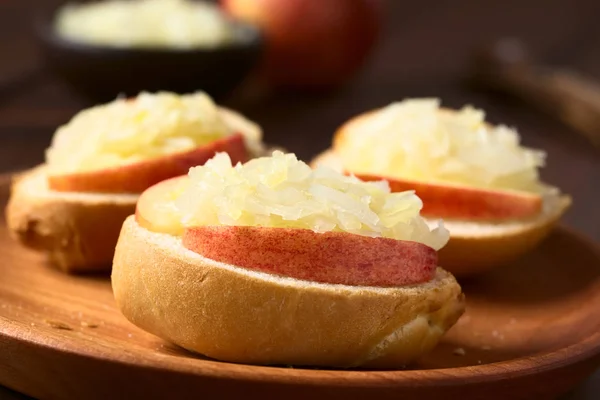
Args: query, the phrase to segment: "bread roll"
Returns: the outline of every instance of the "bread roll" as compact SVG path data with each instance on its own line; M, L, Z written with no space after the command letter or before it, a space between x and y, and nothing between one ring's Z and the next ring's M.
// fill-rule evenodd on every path
M395 368L405 365L432 349L443 335L457 320L464 310L464 297L459 286L451 274L439 268L433 280L421 285L387 288L363 287L316 283L268 274L213 261L183 247L179 237L149 231L138 224L133 215L125 221L116 249L112 275L113 290L119 309L132 323L147 331L189 350L220 360L238 363L345 367Z
M81 272L110 269L115 246L124 219L135 211L136 202L139 196L135 194L107 194L58 192L50 190L47 183L46 167L42 165L15 177L11 189L11 194L6 210L6 221L11 235L24 245L30 248L47 252L54 265L67 272Z
M565 194L551 199L546 199L542 212L534 217L520 220L494 221L475 221L444 219L444 225L450 232L451 238L447 245L438 252L440 265L457 276L471 275L493 267L500 266L517 258L536 247L550 232L563 214L571 206L571 198ZM344 169L340 158L330 149L318 155L312 162L312 166L325 165L340 171ZM438 218L424 217L430 225L437 224Z

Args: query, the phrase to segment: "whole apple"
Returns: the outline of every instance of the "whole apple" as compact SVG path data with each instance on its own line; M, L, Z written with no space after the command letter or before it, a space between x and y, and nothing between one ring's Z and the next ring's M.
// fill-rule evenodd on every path
M277 86L311 88L338 86L351 78L365 62L379 35L380 18L378 1L367 0L220 0L225 10L234 17L257 25L264 31L267 43L267 53L264 65L264 71L270 83Z

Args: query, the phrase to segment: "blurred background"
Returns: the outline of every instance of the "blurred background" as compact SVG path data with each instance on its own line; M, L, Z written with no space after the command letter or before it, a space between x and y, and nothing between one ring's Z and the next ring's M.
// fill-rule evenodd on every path
M0 171L7 172L26 168L39 163L55 129L80 109L121 94L134 95L137 89L207 90L223 104L238 110L261 125L267 142L277 143L307 160L329 146L333 131L352 115L408 97L439 97L445 106L457 108L468 103L486 110L489 121L517 127L526 145L544 149L548 154L548 165L542 172L543 178L572 195L576 203L563 222L600 242L600 213L597 208L600 189L600 90L595 82L600 76L600 2L596 0L508 0L504 1L444 0L224 0L210 2L224 10L199 24L204 27L234 18L226 38L199 45L182 42L114 46L75 40L77 34L106 35L92 28L105 25L96 19L58 35L54 19L60 0L0 0ZM584 385L574 398L592 399L600 395L600 376ZM192 32L201 37L210 33L207 29ZM143 27L131 25L131 33Z

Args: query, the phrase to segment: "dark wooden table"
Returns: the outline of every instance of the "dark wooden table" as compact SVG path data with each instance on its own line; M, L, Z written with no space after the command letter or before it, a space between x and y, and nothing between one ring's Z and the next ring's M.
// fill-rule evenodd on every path
M368 66L353 83L335 93L306 96L275 96L257 97L247 90L241 90L226 101L227 105L238 109L264 126L266 141L281 144L306 160L328 146L332 133L339 124L356 113L406 97L427 96L440 97L446 105L456 107L469 103L486 109L490 120L518 127L525 144L546 149L549 163L542 173L543 178L571 194L576 203L563 222L600 242L600 213L597 208L600 197L600 152L574 131L551 118L511 99L473 90L464 84L464 78L473 48L485 41L508 35L522 38L544 62L571 67L600 80L600 2L593 0L531 0L527 1L429 0L388 0L385 15L385 33ZM54 0L0 0L0 172L22 169L40 162L55 128L87 103L56 80L41 69L30 27L32 12L41 6L58 2ZM600 399L600 371L566 399ZM0 387L0 398L14 399L22 397Z

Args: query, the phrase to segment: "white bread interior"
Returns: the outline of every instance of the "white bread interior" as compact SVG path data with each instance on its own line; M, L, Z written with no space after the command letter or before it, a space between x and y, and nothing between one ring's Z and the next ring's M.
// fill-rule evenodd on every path
M120 310L132 323L145 330L191 351L223 361L256 364L343 367L395 368L407 364L433 348L442 336L457 320L464 310L464 297L459 286L452 275L438 267L434 280L424 284L391 288L359 287L309 282L245 269L208 259L183 247L180 238L150 231L137 224L133 215L124 222L115 253L112 272L113 291Z
M514 220L498 221L475 221L444 219L444 224L450 232L451 238L448 244L438 252L440 265L456 275L468 275L507 263L515 259L536 247L551 231L561 217L571 204L571 198L566 195L544 197L543 209L541 213L531 218ZM316 157L312 162L311 166L323 165L340 171L344 169L340 158L335 154L333 150L329 149ZM437 225L438 219L425 218L431 226Z
M135 212L135 206L139 196L135 194L109 194L58 192L50 190L47 183L46 166L40 165L15 177L11 187L11 195L5 211L7 224L12 236L25 246L48 253L51 262L59 268L68 272L80 272L104 270L110 270L114 250L122 224L126 217Z

